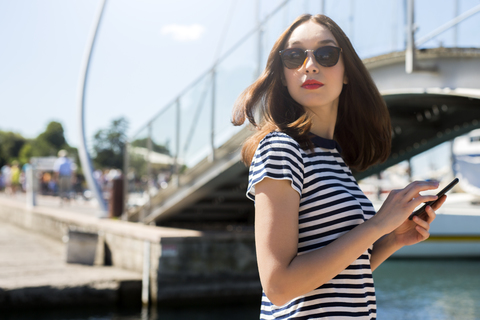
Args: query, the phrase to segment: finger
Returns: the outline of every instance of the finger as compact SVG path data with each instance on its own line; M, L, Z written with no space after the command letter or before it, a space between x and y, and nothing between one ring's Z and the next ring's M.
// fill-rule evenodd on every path
M445 196L444 194L440 199L433 204L432 205L433 210L438 210L445 202L447 198L446 194Z
M421 214L418 215L418 217L425 221L426 221L429 223L433 222L433 221L436 217L436 213L432 208L431 206L427 205Z
M438 189L439 182L437 181L429 180L431 181L419 180L421 181L416 181L412 182L405 187L405 188L399 190L405 191L405 193L406 193L419 187L432 186L433 188L437 187Z
M446 195L443 196L436 201L433 201L429 206L425 206L425 208L422 213L421 212L418 216L422 219L426 221L432 222L435 218L436 217L436 213L435 211L441 207L446 200ZM430 207L432 211L432 213L426 210L428 209L426 208Z
M436 201L438 197L435 195L421 195L417 197L410 200L409 205L413 206L413 208L412 210L418 206L423 203Z
M418 196L421 191L433 190L438 188L439 184L438 182L434 181L415 181L407 186L404 190L404 194L410 199L414 198L414 197Z
M414 222L419 226L428 231L430 227L430 223L425 220L424 219L417 216L416 215L413 219Z
M420 242L421 241L423 241L429 238L430 234L428 231L421 227L417 225L416 228L417 232L420 234L421 238Z
M428 216L426 220L426 221L430 223L436 218L436 214L432 207L431 206L427 206L425 212L426 210L426 212Z

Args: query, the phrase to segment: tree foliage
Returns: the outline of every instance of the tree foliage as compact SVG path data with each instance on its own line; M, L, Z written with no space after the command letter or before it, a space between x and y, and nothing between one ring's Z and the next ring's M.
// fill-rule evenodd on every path
M28 162L31 157L35 157L56 156L59 150L64 149L68 151L70 157L77 158L77 149L69 146L64 136L64 130L62 124L52 120L47 126L45 130L34 139L27 139L17 133L12 132L0 131L0 167L7 163L11 163L13 160L17 160L23 164Z
M0 131L0 167L6 164L18 159L18 156L20 151L26 142L26 139L17 133L4 131Z
M47 126L46 130L42 133L32 142L32 146L31 155L37 157L52 156L56 156L59 150L64 149L69 149L69 145L68 145L64 136L64 129L60 122L52 121Z
M100 130L94 135L94 145L93 149L95 154L94 161L95 166L99 168L112 168L123 169L124 159L124 150L127 139L126 132L128 128L128 122L125 118L121 117L113 120L108 128Z

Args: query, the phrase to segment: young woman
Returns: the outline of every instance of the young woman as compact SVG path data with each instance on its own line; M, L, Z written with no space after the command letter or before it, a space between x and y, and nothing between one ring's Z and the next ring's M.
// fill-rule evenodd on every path
M270 53L265 71L237 100L233 113L233 123L240 126L247 118L258 131L245 142L242 150L244 162L250 166L247 196L255 201L255 235L259 273L264 293L262 298L261 319L376 319L376 306L372 271L399 248L425 240L436 210L444 203L445 197L433 208L427 207L428 218L407 220L415 207L423 202L435 200L436 196L421 196L420 192L437 188L439 183L422 181L412 183L402 190L392 191L379 211L375 213L373 206L358 187L350 169L363 170L372 165L386 160L390 152L391 134L390 120L387 108L368 72L347 37L335 22L323 15L302 15L280 36Z

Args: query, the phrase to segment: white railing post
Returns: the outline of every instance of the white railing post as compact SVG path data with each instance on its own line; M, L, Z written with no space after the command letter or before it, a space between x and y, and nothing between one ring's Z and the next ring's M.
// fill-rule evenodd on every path
M152 122L151 120L148 124L147 150L146 163L147 161L147 177L146 184L147 200L145 208L145 210L141 210L140 213L139 221L143 223L146 217L150 214L151 208L151 195L150 191L152 183L152 171L151 164L152 140Z
M142 305L147 306L148 306L149 302L150 292L150 251L151 245L150 241L145 240L147 241L144 241L143 258L143 263L142 286L142 293L141 297L142 301Z
M457 23L454 27L453 46L456 47L458 46L458 25ZM456 17L458 17L459 13L459 2L458 0L454 0L455 6L454 4L455 10L454 8L455 16Z
M257 30L258 31L257 46L257 69L255 73L255 79L257 79L260 75L262 71L262 57L263 53L262 51L263 31L263 27L261 23L261 1L257 0L256 7Z
M129 221L128 220L128 209L127 204L128 206L129 188L129 177L128 173L129 169L129 143L130 142L126 141L124 146L123 155L124 159L123 172L123 180L124 184L123 189L123 211L121 216L121 220Z
M26 187L27 205L27 209L31 209L36 206L36 190L35 183L36 185L35 174L35 170L34 166L31 164L27 166L26 173Z
M211 152L209 158L209 159L212 163L215 159L215 142L214 144L215 138L215 120L216 94L216 67L215 65L212 69L212 94L211 115L211 126L210 131L211 145Z
M415 46L414 35L415 31L414 20L414 0L407 0L407 20L406 33L407 43L405 57L405 67L406 73L410 74L414 71L415 67Z
M180 98L177 98L176 103L176 124L175 137L176 141L175 146L176 144L176 150L174 160L174 183L177 188L179 185L179 164L178 164L180 149L180 127L181 113L181 109Z

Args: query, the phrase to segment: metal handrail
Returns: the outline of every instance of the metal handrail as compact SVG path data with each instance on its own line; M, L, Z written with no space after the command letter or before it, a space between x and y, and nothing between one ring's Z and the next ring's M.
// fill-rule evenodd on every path
M174 98L162 108L143 126L139 127L141 128L131 137L134 137L142 131L146 127L157 118L166 110L171 106L179 99L187 93L190 87L199 82L213 72L219 64L223 61L232 53L258 31L280 10L291 0L285 0L263 19L255 28L248 32L229 49L219 58L215 61L213 65L188 85Z
M429 33L423 37L415 41L415 46L419 47L419 46L432 39L449 29L460 23L475 14L479 12L480 12L480 5L478 5L474 7L459 15L453 19Z

